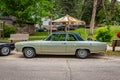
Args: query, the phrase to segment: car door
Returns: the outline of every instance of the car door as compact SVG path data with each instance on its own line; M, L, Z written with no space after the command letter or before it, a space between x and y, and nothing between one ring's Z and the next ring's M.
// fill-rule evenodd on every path
M66 49L66 53L70 54L74 54L77 46L78 45L78 41L76 37L72 34L68 34L67 36Z
M42 50L41 49L42 53L46 54L44 53L49 54L47 53L57 54L55 53L60 54L58 53L62 54L66 52L66 34L52 34L52 35L48 37L50 38L46 41L45 41L43 45L41 46Z

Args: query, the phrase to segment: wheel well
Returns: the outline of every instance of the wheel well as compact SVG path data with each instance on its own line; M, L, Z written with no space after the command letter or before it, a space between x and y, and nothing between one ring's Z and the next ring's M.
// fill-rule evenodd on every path
M75 54L76 54L78 50L79 50L81 49L76 49ZM90 50L88 49L84 49L87 50L90 54Z
M27 48L32 48L35 52L36 54L36 52L35 48L31 47L25 47L22 49L22 53L24 49Z

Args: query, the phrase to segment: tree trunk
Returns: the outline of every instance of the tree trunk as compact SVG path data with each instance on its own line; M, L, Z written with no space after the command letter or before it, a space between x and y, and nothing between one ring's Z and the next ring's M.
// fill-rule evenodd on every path
M23 33L24 31L24 24L22 23L18 24L20 25L20 33Z
M94 0L93 8L91 20L90 25L90 30L89 35L92 36L93 35L94 23L96 14L97 4L97 0Z
M110 9L110 13L109 20L113 20L112 19L114 15L114 8L116 1L117 0L111 0Z
M88 0L84 0L84 5L82 9L81 16L80 14L80 19L82 19L84 13L86 8L87 8L87 6Z
M105 14L106 22L109 23L108 15L106 9L104 2L105 4L105 0L102 0L102 4L104 13Z

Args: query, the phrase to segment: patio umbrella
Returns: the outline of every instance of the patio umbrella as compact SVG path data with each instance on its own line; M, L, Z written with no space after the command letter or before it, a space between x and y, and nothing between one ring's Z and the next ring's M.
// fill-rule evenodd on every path
M57 23L62 23L67 25L68 26L74 24L80 24L85 25L85 22L81 20L79 20L70 16L71 15L66 14L65 16L58 19L52 21L52 24ZM65 29L67 32L67 27Z

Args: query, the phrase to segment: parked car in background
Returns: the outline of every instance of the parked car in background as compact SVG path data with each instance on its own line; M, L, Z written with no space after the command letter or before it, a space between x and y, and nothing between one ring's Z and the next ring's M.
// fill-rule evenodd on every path
M0 55L5 56L9 55L12 50L14 50L15 46L14 43L6 42L0 42Z
M47 54L62 55L76 55L76 57L83 58L81 59L86 58L92 53L97 53L106 51L107 46L105 42L91 41L85 41L78 33L68 32L54 32L48 36L45 40L32 41L18 42L15 44L15 46L17 50L18 51L23 52L24 57L28 58L32 58L36 56L36 54Z
M75 30L76 28L72 26L68 27L68 30Z
M36 28L36 31L39 32L44 32L45 30L45 28Z
M61 31L65 31L65 26L61 26L57 27L57 30Z
M47 26L43 28L47 29L45 30L51 31L52 29L53 32L58 30L57 29L55 26Z
M67 26L60 26L56 28L58 29L57 30L61 31L65 31L65 27ZM66 30L75 30L76 28L77 27L70 26L66 28L68 29Z

